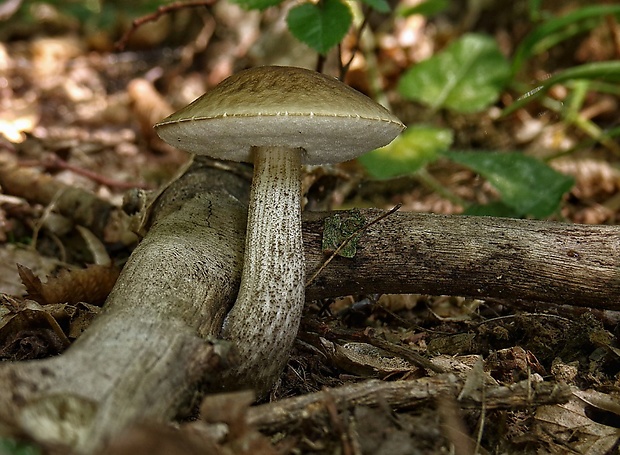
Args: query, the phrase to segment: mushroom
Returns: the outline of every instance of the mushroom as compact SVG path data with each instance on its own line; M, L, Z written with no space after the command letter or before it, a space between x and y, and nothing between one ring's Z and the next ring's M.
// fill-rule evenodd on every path
M326 164L346 161L390 142L404 129L404 125L385 108L336 79L317 72L295 67L265 66L242 71L231 76L190 104L155 125L158 134L166 142L188 152L220 159L254 163L254 171L249 202L244 261L238 298L224 321L222 336L232 341L239 356L239 365L226 373L222 383L225 388L253 388L259 396L269 391L284 367L298 330L304 304L304 277L305 271L301 225L301 164Z

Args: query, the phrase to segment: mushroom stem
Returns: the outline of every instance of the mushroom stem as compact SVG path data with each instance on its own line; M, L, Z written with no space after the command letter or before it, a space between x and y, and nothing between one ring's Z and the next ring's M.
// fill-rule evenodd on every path
M244 388L253 388L260 397L271 389L285 365L298 330L305 299L303 243L301 229L301 190L300 175L302 150L283 147L254 147L254 172L249 202L244 264L238 297L224 324L223 337L234 342L239 356L239 365L225 373L225 387Z

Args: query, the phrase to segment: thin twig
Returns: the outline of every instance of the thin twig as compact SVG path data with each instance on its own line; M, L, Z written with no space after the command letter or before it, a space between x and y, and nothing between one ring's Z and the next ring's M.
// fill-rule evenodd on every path
M320 73L324 72L323 71L326 59L326 56L322 54L319 53L317 57L317 61L315 66L315 70ZM339 46L341 45L339 44L338 44Z
M217 0L201 0L203 1L176 2L158 7L156 11L147 15L141 17L132 21L132 27L122 36L120 40L116 42L115 47L118 51L123 51L130 38L136 30L146 23L156 21L162 16L171 12L186 8L200 7L205 6L212 6Z
M395 355L419 367L438 373L446 373L446 368L433 364L430 360L412 349L394 344L380 338L371 333L365 334L367 343L373 346Z
M98 184L121 190L134 188L151 189L149 184L138 182L127 182L109 178L94 171L77 166L66 161L54 154L50 154L41 160L31 161L20 161L20 165L25 167L34 166L43 166L47 171L56 170L67 170L75 174L85 177Z
M463 380L451 374L444 376L424 377L419 379L392 381L369 380L354 384L350 384L330 389L329 392L338 406L350 409L360 405L378 407L384 402L392 409L406 409L411 410L441 396L457 397L463 386ZM525 380L509 386L485 386L485 395L476 394L457 401L457 405L463 409L479 409L484 402L485 411L503 409L509 410L528 409L536 405L566 403L570 398L572 393L570 387L565 384L554 384L546 382L529 384ZM325 392L321 391L251 407L246 415L249 423L271 434L293 425L310 424L322 425L326 416Z
M343 65L341 55L341 47L339 44L338 50L339 56L338 63L339 61L340 80L344 80L345 76L349 69L356 55L360 49L361 36L368 23L368 17L370 13L370 7L366 7L365 4L362 11L363 13L363 20L356 34L355 39L355 44L351 50L351 55L347 63Z
M348 243L355 237L360 233L365 230L387 217L399 210L402 205L399 203L387 212L382 214L373 220L361 227L356 230L351 234L334 250L330 256L312 276L309 280L306 281L305 286L308 287L327 266Z

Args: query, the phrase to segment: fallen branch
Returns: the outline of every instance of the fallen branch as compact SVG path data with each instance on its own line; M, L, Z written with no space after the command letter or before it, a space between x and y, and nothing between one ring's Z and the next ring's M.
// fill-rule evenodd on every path
M228 307L234 300L240 275L246 211L243 201L247 193L247 181L227 172L204 168L197 164L162 194L153 210L153 226L127 263L100 316L63 355L39 361L0 364L0 426L9 431L28 435L41 443L67 446L80 453L93 453L108 439L134 422L144 420L165 421L174 418L182 407L188 404L203 380L227 355L223 345L210 343L207 339L218 334Z
M350 384L335 388L252 407L248 411L248 423L270 433L274 433L305 420L315 422L326 418L326 394L329 394L339 408L351 409L357 406L383 406L387 404L392 409L410 409L433 401L445 396L451 397L456 400L463 387L463 381L455 376L448 374L412 380L387 382L376 380L370 380L355 384ZM484 393L474 394L458 401L463 408L507 409L515 410L528 408L545 404L556 404L568 401L571 393L569 386L547 383L533 383L526 380L509 386L485 386Z
M144 420L165 421L173 418L205 381L212 391L235 384L218 384L216 366L221 360L220 345L204 341L219 335L221 323L237 291L242 254L248 182L230 172L210 168L198 159L186 174L167 188L154 205L152 228L128 261L100 316L63 355L41 361L0 364L0 421L5 429L26 434L41 442L67 445L81 453L92 453L130 424ZM404 213L394 213L360 233L354 258L335 257L308 289L308 298L330 297L352 293L404 292L526 299L613 309L620 293L618 229L610 226L587 226L492 218L474 218ZM307 213L304 229L308 277L326 260L320 248L324 221L331 213ZM370 210L359 212L371 221L386 212Z
M111 215L114 211L114 206L91 193L75 187L70 186L47 174L41 172L34 168L22 167L16 162L2 157L0 161L0 186L5 194L22 197L31 202L46 205L54 203L57 212L69 218L78 224L88 228L100 237L112 222Z
M620 230L617 226L587 225L488 217L472 217L396 212L361 233L354 258L336 257L316 278L307 290L307 300L345 295L385 293L398 294L414 293L434 295L454 295L478 298L500 298L507 301L526 300L616 310L620 309ZM321 251L323 224L334 213L305 213L303 230L308 276L312 276L326 258ZM358 212L369 221L386 212L372 209Z

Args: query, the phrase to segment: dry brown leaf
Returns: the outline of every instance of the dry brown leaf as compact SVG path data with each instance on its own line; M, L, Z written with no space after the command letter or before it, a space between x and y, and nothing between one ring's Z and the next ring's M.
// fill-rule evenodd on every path
M377 302L378 304L392 312L407 311L412 309L417 306L421 299L420 295L404 294L385 294L381 295Z
M65 306L66 310L70 318L70 324L68 334L69 339L75 339L79 337L99 313L100 307L83 302L79 302L76 306Z
M254 394L250 390L241 392L227 393L207 396L203 401L200 409L203 422L195 422L194 428L202 433L208 433L208 426L224 423L227 427L227 434L222 440L223 453L239 455L277 455L277 452L267 437L260 433L252 426L247 423L247 412L250 405L254 400Z
M559 454L568 453L568 447L578 453L585 453L593 455L612 453L608 451L613 447L620 435L620 430L614 427L600 424L589 418L586 411L588 405L579 394L581 392L576 392L567 404L539 407L536 412L535 418L539 428L538 431L543 435L553 435L553 440L548 453Z
M137 78L130 81L127 87L127 91L133 112L139 123L144 136L150 140L156 136L152 125L172 113L174 109L156 89L152 83L147 79Z
M46 283L42 283L39 278L34 275L30 269L17 263L19 274L28 292L27 297L38 302L43 305L58 303L67 303L75 305L79 302L85 302L95 305L102 305L115 284L120 272L115 266L89 265L86 269L61 271L56 277L48 277Z
M183 425L178 429L166 424L145 423L134 426L110 443L100 455L205 455L276 455L277 453L267 438L247 423L246 418L247 411L254 398L252 391L207 396L200 407L203 420Z
M214 442L202 437L194 432L177 429L169 425L150 423L135 426L126 431L119 437L113 441L100 453L107 455L201 455L208 454L219 455L223 453Z
M620 401L618 398L611 395L592 390L586 390L584 391L578 391L574 392L574 395L581 399L586 405L585 410L585 414L593 420L599 423L611 422L610 426L618 427L618 423L620 420Z
M47 304L43 295L42 288L42 284L40 280L29 268L24 266L20 264L16 264L17 269L20 277L23 284L26 288L27 292L27 297L31 299L36 301L41 304Z
M11 360L27 360L46 357L60 353L69 345L69 341L58 322L47 309L57 312L58 308L40 306L37 302L30 300L19 300L3 295L0 300L0 358Z
M153 128L153 124L172 113L174 110L164 97L159 93L150 81L140 78L136 78L129 82L127 89L132 111L139 124L143 136L152 148L169 156L173 162L180 163L187 160L187 155L175 148L171 147L159 138Z
M405 360L367 343L353 342L346 343L342 345L334 343L323 338L319 338L323 348L323 351L334 365L343 370L364 377L384 377L396 374L409 374L419 370L416 366Z
M485 361L485 370L490 372L495 378L504 383L510 383L517 382L528 377L531 374L536 373L544 377L547 373L536 357L532 352L526 350L519 346L513 347L492 352Z

